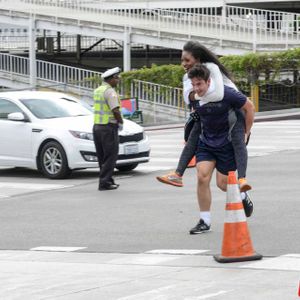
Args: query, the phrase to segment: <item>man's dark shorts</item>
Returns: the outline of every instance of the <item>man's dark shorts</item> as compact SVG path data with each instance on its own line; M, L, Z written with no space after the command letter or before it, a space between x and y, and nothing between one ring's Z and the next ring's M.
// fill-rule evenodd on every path
M236 166L233 145L232 147L232 143L229 143L219 148L211 147L207 145L200 140L199 141L196 151L196 157L197 163L203 161L216 161L216 169L221 173L224 175L228 175L229 170L230 171L234 171L236 170Z

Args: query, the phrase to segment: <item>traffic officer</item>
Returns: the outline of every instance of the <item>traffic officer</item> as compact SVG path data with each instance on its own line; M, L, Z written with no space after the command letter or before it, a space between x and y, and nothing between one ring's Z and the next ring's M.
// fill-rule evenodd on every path
M119 67L115 67L106 71L101 75L102 83L94 92L94 120L93 133L95 146L100 170L99 177L99 190L111 190L116 189L120 186L115 183L112 177L118 156L119 146L119 141L118 130L122 130L123 126L123 119L120 110L121 105L119 96L115 89L119 82L119 74L121 71Z

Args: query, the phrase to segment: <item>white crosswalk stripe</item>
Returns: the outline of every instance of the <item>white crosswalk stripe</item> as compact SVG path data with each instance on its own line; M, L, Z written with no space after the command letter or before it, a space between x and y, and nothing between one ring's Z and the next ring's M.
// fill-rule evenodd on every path
M300 254L285 254L287 255L283 255L265 260L241 266L241 268L263 269L268 270L266 269L273 270L281 270L296 271L300 271Z
M50 190L61 189L71 187L74 185L49 184L48 184L25 182L20 183L14 182L0 182L0 199L5 199L10 197L11 196L27 193L39 191L45 191Z
M85 247L69 247L51 246L42 246L38 247L35 247L28 250L33 251L37 251L54 252L72 252L82 250L87 248Z
M281 151L300 150L300 120L290 120L286 121L260 122L254 124L250 141L248 148L248 153L249 157L255 157L269 155ZM183 128L176 129L167 129L151 131L147 131L151 146L151 159L149 163L139 165L136 170L143 172L149 172L163 170L170 170L175 169L183 147Z
M253 127L251 139L250 143L248 147L249 157L258 156L268 155L276 152L290 150L300 150L300 120L291 120L289 121L283 121L269 122L255 123Z
M152 131L147 132L150 142L151 148L151 158L149 163L144 164L140 164L136 169L137 171L148 172L154 171L163 170L175 169L178 161L178 159L184 146L183 137L183 128L179 128L177 129L167 129Z

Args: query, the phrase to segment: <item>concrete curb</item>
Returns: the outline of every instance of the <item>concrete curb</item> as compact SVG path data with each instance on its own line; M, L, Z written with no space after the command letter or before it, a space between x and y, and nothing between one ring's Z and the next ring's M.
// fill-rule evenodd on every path
M296 108L295 109L277 110L265 112L260 112L256 113L255 119L254 122L267 122L272 121L291 120L295 120L300 119L300 109ZM145 131L151 131L168 129L172 129L183 128L185 124L186 123L177 123L175 124L154 125L152 126L145 126Z

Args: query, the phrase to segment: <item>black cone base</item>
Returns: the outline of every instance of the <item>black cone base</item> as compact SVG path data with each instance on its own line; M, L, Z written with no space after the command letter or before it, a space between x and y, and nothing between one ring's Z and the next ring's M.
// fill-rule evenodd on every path
M222 263L240 262L248 261L259 260L263 258L263 257L261 254L255 253L254 254L250 256L232 257L225 257L221 255L214 255L214 258L217 262Z

